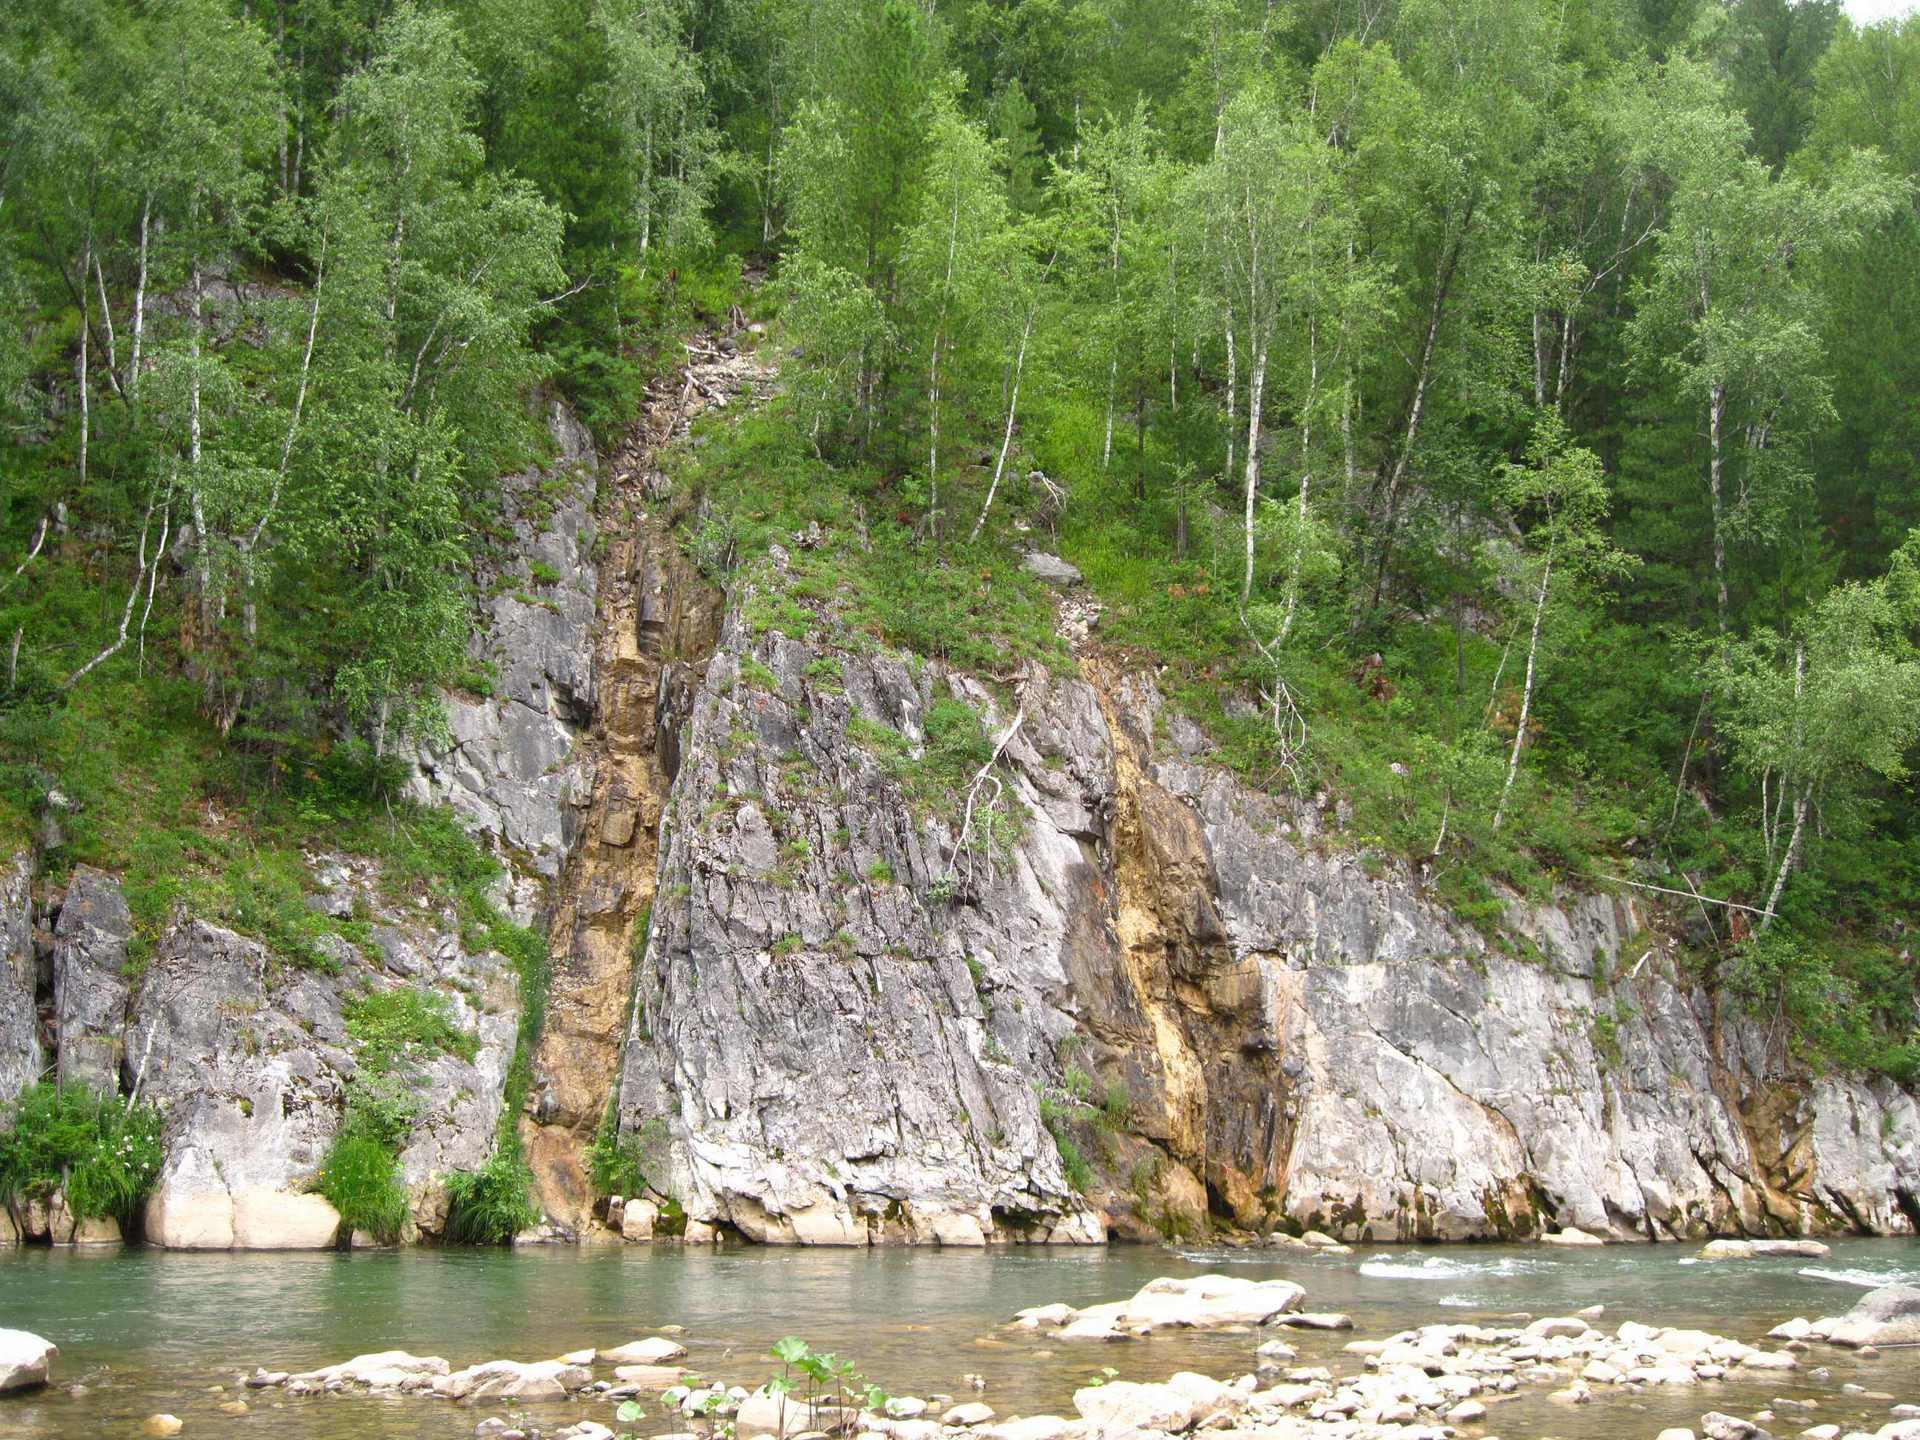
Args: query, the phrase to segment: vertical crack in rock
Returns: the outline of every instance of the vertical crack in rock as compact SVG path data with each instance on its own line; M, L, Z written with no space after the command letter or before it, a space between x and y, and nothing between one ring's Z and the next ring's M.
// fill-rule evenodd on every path
M634 979L635 956L656 889L660 820L677 761L675 741L694 670L711 654L719 632L723 598L682 554L659 500L665 488L655 463L662 448L684 434L693 418L769 374L726 341L704 337L690 346L690 363L677 377L651 386L642 416L610 460L601 523L608 542L603 556L592 659L597 700L593 724L577 755L593 778L571 853L556 890L549 934L554 966L546 1021L535 1057L537 1092L524 1135L541 1202L550 1218L582 1235L594 1232L593 1192L582 1157L612 1098Z

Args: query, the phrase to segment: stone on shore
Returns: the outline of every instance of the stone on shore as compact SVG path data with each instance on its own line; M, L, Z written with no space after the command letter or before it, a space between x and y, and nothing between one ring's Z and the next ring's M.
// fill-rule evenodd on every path
M1701 1418L1701 1428L1708 1440L1773 1440L1771 1432L1755 1422L1720 1412L1709 1412Z
M304 1388L322 1388L337 1384L389 1388L400 1388L410 1382L424 1387L451 1372L449 1362L440 1357L421 1357L402 1350L365 1353L332 1366L288 1376L285 1382L288 1386L298 1385Z
M674 1365L621 1365L614 1370L615 1378L623 1384L649 1390L663 1391L680 1382L686 1373L685 1367Z
M755 1391L742 1401L734 1417L736 1436L772 1435L777 1440L786 1440L815 1428L813 1414L809 1406L788 1396L774 1393L763 1387Z
M995 1411L989 1406L981 1402L968 1402L951 1407L941 1417L941 1423L946 1426L971 1427L982 1425L995 1418Z
M592 1383L592 1373L584 1366L572 1365L560 1360L529 1362L494 1360L456 1372L439 1374L431 1380L432 1392L445 1398L478 1400L498 1398L529 1400L560 1399Z
M47 1384L50 1378L52 1363L58 1353L57 1346L39 1336L19 1329L0 1329L0 1393L35 1388Z
M623 1208L620 1229L623 1240L636 1243L649 1241L653 1238L659 1215L658 1206L650 1201L630 1197Z
M649 1337L599 1352L601 1359L617 1365L658 1365L685 1357L688 1353L686 1347L664 1337Z
M1140 1431L1181 1432L1194 1424L1196 1405L1192 1398L1169 1384L1114 1382L1102 1386L1081 1388L1072 1396L1075 1409L1103 1435L1119 1435Z

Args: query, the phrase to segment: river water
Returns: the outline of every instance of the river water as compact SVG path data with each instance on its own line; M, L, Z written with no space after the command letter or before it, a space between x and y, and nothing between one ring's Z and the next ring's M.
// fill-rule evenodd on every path
M1000 1413L1071 1413L1071 1391L1108 1365L1128 1379L1161 1379L1181 1368L1228 1378L1251 1369L1254 1345L1283 1333L1309 1362L1357 1370L1339 1346L1418 1324L1606 1305L1606 1320L1697 1326L1753 1343L1781 1319L1843 1312L1873 1279L1920 1283L1920 1240L1839 1241L1829 1261L1695 1262L1692 1247L1621 1246L1589 1251L1522 1247L1361 1247L1347 1257L1149 1248L847 1251L660 1246L599 1249L423 1250L344 1254L189 1254L152 1251L0 1251L0 1325L29 1329L59 1344L58 1386L29 1397L0 1399L0 1437L136 1436L143 1416L165 1410L188 1421L187 1433L322 1440L466 1437L487 1412L427 1399L243 1392L254 1412L237 1420L218 1414L238 1375L258 1365L297 1371L390 1347L446 1357L456 1368L492 1358L539 1359L577 1348L614 1346L676 1324L699 1374L752 1387L775 1370L766 1349L787 1333L852 1358L890 1393L983 1398ZM1778 1395L1816 1400L1814 1415L1777 1426L1786 1435L1822 1420L1877 1430L1892 1400L1920 1401L1920 1354L1895 1351L1871 1362L1818 1346L1799 1372L1563 1407L1537 1393L1494 1409L1489 1428L1507 1439L1618 1440L1696 1421L1710 1407L1750 1413ZM1155 1275L1213 1271L1301 1282L1308 1292L1303 1308L1349 1312L1353 1332L1161 1333L1134 1343L1075 1342L1004 1328L1015 1309L1060 1300L1079 1306L1127 1296ZM534 1424L613 1418L605 1400L531 1407ZM641 1432L680 1429L650 1404ZM1843 1393L1850 1381L1884 1398Z

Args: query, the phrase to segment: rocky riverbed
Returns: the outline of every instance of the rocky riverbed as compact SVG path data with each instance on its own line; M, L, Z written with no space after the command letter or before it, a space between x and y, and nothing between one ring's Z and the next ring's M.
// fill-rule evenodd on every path
M1136 1440L1201 1432L1226 1440L1482 1440L1576 1433L1664 1440L1920 1440L1920 1367L1899 1367L1908 1394L1840 1378L1841 1362L1911 1345L1920 1357L1920 1287L1893 1285L1867 1292L1841 1316L1782 1320L1760 1344L1698 1328L1618 1320L1598 1305L1570 1315L1483 1317L1339 1339L1337 1349L1303 1357L1294 1341L1342 1329L1346 1316L1303 1308L1308 1292L1292 1282L1207 1273L1156 1277L1120 1300L1028 1306L1004 1320L1000 1333L1040 1358L1088 1319L1108 1327L1110 1344L1088 1340L1087 1352L1105 1359L1059 1413L1025 1413L1000 1405L980 1374L956 1373L951 1393L886 1396L824 1358L782 1341L783 1360L708 1350L678 1328L538 1360L493 1359L458 1365L443 1357L387 1349L303 1370L255 1368L207 1390L199 1410L227 1417L324 1400L415 1406L410 1434L476 1435L481 1440L599 1440L630 1432L693 1440L728 1435L748 1440ZM1214 1331L1236 1347L1241 1363L1218 1373L1163 1368L1159 1336ZM24 1384L59 1383L50 1346L35 1337L0 1331L0 1390L12 1383L7 1363L26 1364ZM1698 1417L1685 1427L1644 1422L1646 1398L1657 1393ZM146 1417L148 1434L171 1435L189 1422L167 1410Z

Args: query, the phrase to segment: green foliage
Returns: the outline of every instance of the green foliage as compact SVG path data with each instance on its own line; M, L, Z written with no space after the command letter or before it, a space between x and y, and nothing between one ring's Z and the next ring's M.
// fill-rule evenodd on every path
M344 1129L332 1142L313 1188L338 1210L345 1232L364 1232L383 1244L398 1241L411 1217L407 1194L400 1182L400 1166L394 1151L381 1138Z
M650 1189L646 1171L656 1164L666 1133L665 1122L657 1116L636 1133L623 1135L620 1130L616 1102L611 1101L585 1154L588 1174L597 1193L603 1196L633 1197L645 1194Z
M1043 1094L1039 1103L1039 1113L1042 1124L1053 1139L1061 1161L1063 1173L1069 1187L1080 1193L1085 1193L1095 1181L1094 1172L1073 1134L1072 1127L1078 1106L1070 1107L1052 1096Z
M349 998L344 1011L348 1034L361 1045L360 1063L384 1071L403 1058L428 1057L445 1052L470 1062L478 1051L478 1038L458 1028L447 996L416 986L404 986L392 989L371 991Z
M483 1245L509 1245L516 1235L540 1221L540 1211L531 1198L533 1176L518 1146L497 1145L494 1154L477 1170L451 1173L446 1180L448 1203L446 1237L452 1243Z
M69 1209L78 1218L111 1217L126 1226L158 1176L162 1161L162 1118L155 1106L97 1092L84 1086L36 1082L7 1105L0 1135L0 1203L13 1203L64 1191Z

